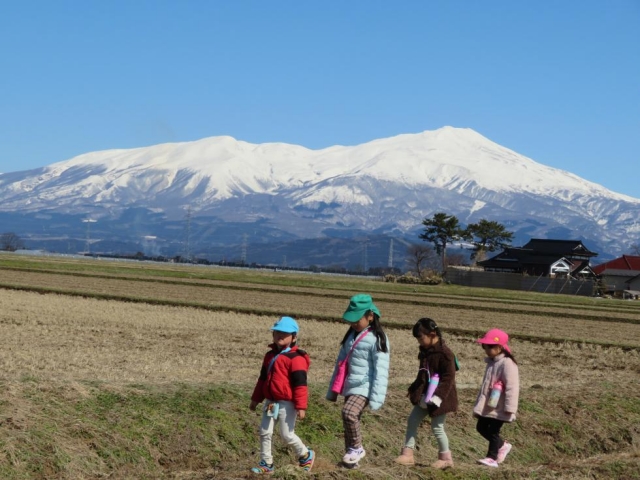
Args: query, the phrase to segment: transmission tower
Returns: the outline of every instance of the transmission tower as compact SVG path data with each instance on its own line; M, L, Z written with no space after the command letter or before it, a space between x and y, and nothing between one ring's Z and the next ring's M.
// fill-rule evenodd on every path
M97 221L89 218L87 219L83 219L82 222L87 224L86 225L86 235L85 248L85 252L86 254L90 254L91 243L90 232L90 224L95 222Z
M248 235L247 234L243 234L243 239L241 255L241 260L242 264L246 264L247 252L247 239Z
M368 270L368 241L365 241L364 244L364 250L363 254L364 260L363 262L364 266L364 272L365 274Z
M190 240L191 218L191 207L189 206L187 210L186 217L186 224L184 254L185 260L190 260L191 253L190 252Z
M391 270L393 267L393 249L394 241L392 238L390 241L389 251L388 262L388 266Z

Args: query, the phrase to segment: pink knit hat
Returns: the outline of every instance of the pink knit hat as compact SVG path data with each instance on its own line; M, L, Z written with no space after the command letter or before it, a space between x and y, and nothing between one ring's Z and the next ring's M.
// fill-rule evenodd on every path
M491 329L481 338L477 340L477 343L483 344L498 345L502 346L505 351L511 354L511 351L507 344L509 339L509 337L507 333L499 329Z

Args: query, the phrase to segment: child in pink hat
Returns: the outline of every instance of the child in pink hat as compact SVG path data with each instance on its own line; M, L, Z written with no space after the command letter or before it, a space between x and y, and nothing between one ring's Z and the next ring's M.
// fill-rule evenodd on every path
M509 335L500 329L491 329L481 338L477 340L484 350L487 357L485 361L487 365L481 387L473 410L474 416L478 419L476 429L489 443L487 457L477 461L481 464L490 467L498 467L504 460L513 446L500 437L500 431L504 422L511 422L515 420L518 406L519 392L519 376L517 363L508 345Z

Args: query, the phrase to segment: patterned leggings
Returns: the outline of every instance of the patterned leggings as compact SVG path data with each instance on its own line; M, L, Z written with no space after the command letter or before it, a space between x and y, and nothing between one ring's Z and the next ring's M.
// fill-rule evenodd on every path
M346 397L342 412L343 425L345 434L345 449L354 448L358 448L362 446L362 436L360 430L360 421L364 408L368 405L369 401L368 398L360 395L351 395Z

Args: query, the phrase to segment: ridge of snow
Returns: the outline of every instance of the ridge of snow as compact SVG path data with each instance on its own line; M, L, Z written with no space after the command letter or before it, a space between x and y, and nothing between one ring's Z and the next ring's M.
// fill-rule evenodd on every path
M197 186L202 179L208 178L206 193L208 197L220 199L231 198L235 193L273 193L282 188L295 188L306 184L317 183L339 176L369 176L382 181L398 182L410 187L429 186L462 192L471 185L496 192L525 192L568 200L584 195L610 198L640 204L638 199L617 193L565 171L543 165L493 142L471 129L446 126L436 130L379 139L353 146L335 146L314 150L301 146L282 143L253 144L226 136L210 137L191 142L169 143L132 149L119 149L91 152L45 167L37 178L26 179L15 187L32 190L57 178L74 168L95 172L74 185L78 193L84 189L84 195L92 195L105 189L124 188L132 184L144 189L134 178L156 171L168 176L164 186L171 185L180 170L190 172L197 177L191 180ZM329 201L333 198L355 199L357 195L332 190L325 193L326 198L320 198L320 193L314 195L313 201Z

